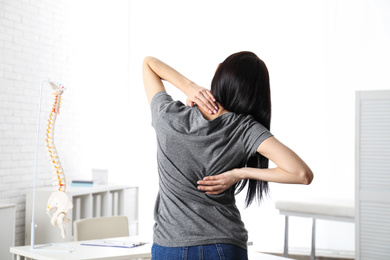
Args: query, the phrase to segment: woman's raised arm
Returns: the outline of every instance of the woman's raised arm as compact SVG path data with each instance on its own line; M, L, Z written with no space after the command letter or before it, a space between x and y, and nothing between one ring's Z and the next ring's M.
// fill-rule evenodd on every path
M190 80L188 79L171 67L163 62L155 58L149 56L144 59L143 66L143 77L144 85L147 97L150 105L152 99L155 94L161 91L165 91L165 88L161 80L166 80L181 90L187 96L188 100L188 105L195 103L200 107L211 114L216 113L218 109L215 103L215 99L209 90L199 86Z

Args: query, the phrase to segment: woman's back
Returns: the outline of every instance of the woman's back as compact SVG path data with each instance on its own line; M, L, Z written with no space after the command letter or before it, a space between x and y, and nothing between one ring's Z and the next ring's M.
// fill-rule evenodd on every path
M160 190L155 209L155 242L164 246L188 246L213 243L231 243L246 248L247 234L235 204L233 186L220 195L209 195L197 189L197 181L202 179L206 176L215 175L237 167L244 167L249 157L253 156L261 142L271 136L268 130L250 116L238 115L228 112L210 121L204 118L197 107L187 107L180 102L172 100L166 92L160 92L154 96L151 104L153 125L156 131L158 146L158 167L160 179Z

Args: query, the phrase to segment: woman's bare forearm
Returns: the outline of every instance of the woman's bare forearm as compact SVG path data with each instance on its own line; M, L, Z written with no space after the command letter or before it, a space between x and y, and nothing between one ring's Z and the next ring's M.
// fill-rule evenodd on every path
M189 88L195 83L187 78L171 67L167 64L163 62L156 58L152 57L148 56L150 57L146 57L144 61L157 76L161 79L169 82L173 85L179 89L185 94L187 95L188 93Z
M242 168L234 169L231 171L242 179L250 179L262 181L281 183L298 184L305 184L307 185L311 183L312 179L312 175L311 171L307 172L303 170L300 172L294 173L290 173L278 167L274 168L266 169L253 168L247 167Z

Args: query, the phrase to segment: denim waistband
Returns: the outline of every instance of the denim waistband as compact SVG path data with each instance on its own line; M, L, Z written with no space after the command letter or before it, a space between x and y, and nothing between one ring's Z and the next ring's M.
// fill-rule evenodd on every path
M214 244L193 246L183 247L165 247L154 243L152 247L152 260L248 260L247 250L235 245L229 244Z

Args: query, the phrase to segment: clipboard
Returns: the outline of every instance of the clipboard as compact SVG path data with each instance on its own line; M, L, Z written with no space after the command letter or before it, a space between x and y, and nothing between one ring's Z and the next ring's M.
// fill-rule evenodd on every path
M109 247L128 248L132 248L141 246L147 244L144 242L134 241L122 240L118 240L104 239L102 240L97 240L85 241L80 244L80 245L87 246Z

